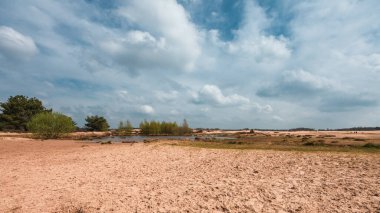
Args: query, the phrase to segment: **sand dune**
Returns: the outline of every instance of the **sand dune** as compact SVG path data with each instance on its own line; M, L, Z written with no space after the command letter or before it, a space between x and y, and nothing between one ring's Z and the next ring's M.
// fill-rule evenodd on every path
M29 139L9 138L1 138L0 143L0 212L66 212L81 208L86 212L380 212L380 157L374 154L336 153L306 153L250 150L216 150L164 145L160 143L144 144L116 144L106 145L83 143L72 141L41 141Z

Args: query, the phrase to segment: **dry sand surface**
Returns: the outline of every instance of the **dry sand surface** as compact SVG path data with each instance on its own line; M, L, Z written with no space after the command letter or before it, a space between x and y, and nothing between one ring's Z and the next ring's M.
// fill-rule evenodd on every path
M294 135L302 135L321 136L332 136L338 138L350 137L351 138L357 138L376 139L380 139L380 131L284 131L280 132L272 131L256 131L265 134L269 134L273 136L278 135L283 135L287 134Z
M69 212L81 207L86 212L380 212L380 156L375 154L335 153L307 153L249 150L219 150L172 146L160 143L142 144L118 144L104 145L70 141L42 141L27 139L2 137L0 141L0 212Z

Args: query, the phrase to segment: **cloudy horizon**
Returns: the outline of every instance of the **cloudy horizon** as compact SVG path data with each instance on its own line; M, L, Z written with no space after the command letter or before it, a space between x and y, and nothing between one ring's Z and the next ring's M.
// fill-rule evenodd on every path
M358 126L380 126L380 4L375 0L308 1L240 0L217 0L213 1L191 0L111 0L107 1L97 0L63 1L33 0L29 1L14 0L0 2L0 102L6 101L9 96L22 95L39 98L47 107L70 116L81 126L88 115L100 115L106 117L112 127L116 127L119 121L131 120L135 127L144 119L151 120L182 121L185 117L192 127L240 129L238 128L259 128L286 129L299 127L320 128L344 128Z

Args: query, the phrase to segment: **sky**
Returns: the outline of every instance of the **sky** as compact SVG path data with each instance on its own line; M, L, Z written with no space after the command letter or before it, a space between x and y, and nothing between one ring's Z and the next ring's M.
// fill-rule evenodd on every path
M62 1L40 0L2 0L0 6L0 102L6 101L9 96L22 95L39 98L47 107L70 116L81 126L88 115L103 115L114 128L121 121L130 120L136 127L143 119L181 122L186 117L191 127L238 129L239 128L261 128L284 129L301 127L318 128L341 128L359 126L380 126L380 3L376 0L302 0L298 1L286 0L115 0L72 0Z

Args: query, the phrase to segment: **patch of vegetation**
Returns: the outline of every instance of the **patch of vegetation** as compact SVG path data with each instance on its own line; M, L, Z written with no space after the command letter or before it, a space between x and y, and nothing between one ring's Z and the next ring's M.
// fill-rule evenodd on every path
M70 206L65 206L61 207L61 209L55 212L70 213L83 213L87 212L85 207L81 206L82 205L76 206L77 205L74 205Z
M344 137L341 139L346 140L353 140L355 138L349 137Z
M138 142L136 141L121 141L121 143L126 143L133 144Z
M46 139L58 138L63 136L74 131L76 127L75 128L75 124L71 118L67 116L60 113L52 112L43 112L34 116L27 124L28 129L32 132L35 137Z
M133 127L130 121L128 120L124 123L122 120L119 124L119 126L116 132L116 135L123 136L128 136L132 135L133 129Z
M106 131L109 129L109 125L107 121L104 117L95 115L96 116L87 116L85 120L86 122L85 126L88 131Z
M100 142L101 145L113 144L112 143L111 141L107 141L105 142Z
M197 141L187 142L173 143L170 145L187 146L200 148L223 149L230 149L249 150L253 149L260 150L266 150L289 151L314 152L355 152L376 153L380 153L379 145L368 145L365 147L360 146L336 145L329 145L324 142L326 141L309 141L305 143L301 144L293 143L283 143L281 138L276 139L276 141L270 140L264 141L265 137L260 138L262 139L257 139L258 142L233 140L234 141Z
M243 144L243 142L234 141L231 141L227 142L227 144Z
M367 143L361 147L368 148L373 148L380 149L380 145L375 144L371 143Z
M302 145L306 146L315 146L316 144L314 142L310 141L311 142L307 142Z
M85 211L83 207L77 207L75 208L74 208L72 212L75 213L85 213Z
M356 131L357 134L357 131L371 131L380 130L380 127L353 127L351 128L346 128L340 129L336 129L336 131Z
M102 134L90 133L75 135L70 135L70 137L69 138L77 140L92 140L101 139L105 137L110 137L112 133L110 132L103 132Z
M289 129L289 131L315 131L315 129L311 128L299 127L301 128L297 128Z
M2 112L0 115L0 130L15 131L27 131L27 123L31 120L33 116L42 112L51 112L51 109L46 109L43 105L41 101L36 98L29 98L26 96L19 95L15 96L10 96L6 102L0 104L0 111Z
M149 121L151 122L146 121L146 120L140 123L141 134L144 135L187 135L192 133L192 129L189 127L188 123L185 118L184 120L181 126L180 126L175 122L168 122L162 121L164 122L154 121Z
M323 140L320 140L316 141L309 141L303 144L305 146L321 146L325 145L325 141Z
M159 139L145 139L144 138L143 143L148 143L155 142L159 141Z

